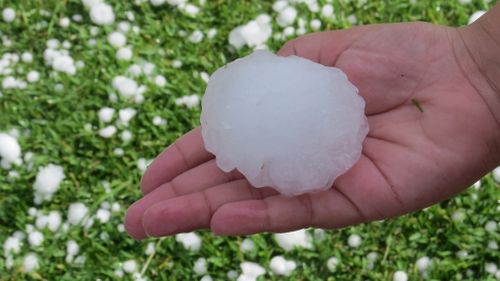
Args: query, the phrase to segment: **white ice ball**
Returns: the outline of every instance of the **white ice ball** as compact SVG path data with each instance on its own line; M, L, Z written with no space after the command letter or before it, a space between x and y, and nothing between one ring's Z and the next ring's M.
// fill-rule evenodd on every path
M16 16L16 13L14 9L10 8L5 8L2 12L2 16L4 21L8 23L13 22Z
M270 186L286 195L295 195L329 188L337 177L349 170L361 156L362 143L368 132L368 124L364 112L365 102L357 93L357 88L349 82L346 75L338 68L324 66L296 56L284 57L277 56L267 51L259 50L244 58L235 61L216 71L210 79L202 104L203 109L201 115L202 133L206 149L216 155L217 165L223 170L228 172L236 168L256 187Z

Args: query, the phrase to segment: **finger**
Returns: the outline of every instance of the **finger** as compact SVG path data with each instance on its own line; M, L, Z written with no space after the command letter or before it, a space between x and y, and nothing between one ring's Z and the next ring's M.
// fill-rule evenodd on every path
M334 66L340 54L350 46L354 40L360 36L365 31L365 27L357 27L346 30L320 32L304 35L288 42L278 51L277 55L285 56L296 55L322 64L328 66Z
M243 179L227 183L198 192L183 196L177 197L155 204L146 211L143 217L143 226L146 233L150 236L156 237L191 231L197 229L208 228L213 214L219 207L227 203L237 201L259 199L276 194L276 191L269 188L254 188L245 180Z
M161 185L130 206L125 217L125 226L128 233L135 239L142 239L147 236L142 227L142 217L147 209L157 203L174 197L196 192L231 181L244 178L238 171L227 173L222 171L216 164L215 159L204 163L199 166L187 171L176 177L171 181Z
M176 176L213 158L213 155L205 150L200 128L197 128L189 132L179 139L173 144L168 147L158 156L148 168L142 178L141 183L141 189L145 195L162 184L170 181Z
M287 197L280 195L268 197L261 200L251 200L228 203L218 209L213 216L211 222L211 228L214 233L224 235L243 235L252 234L260 232L284 232L308 227L335 228L361 223L364 219L350 201L343 196L340 192L333 188L325 191L293 197Z

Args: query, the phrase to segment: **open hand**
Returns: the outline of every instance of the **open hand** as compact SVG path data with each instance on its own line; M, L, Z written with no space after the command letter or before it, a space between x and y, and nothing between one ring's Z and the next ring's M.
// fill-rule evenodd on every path
M352 169L337 179L332 188L325 191L293 197L283 197L270 188L255 189L238 172L224 173L216 165L214 156L205 151L199 128L188 133L158 156L145 173L140 186L145 196L130 207L125 218L126 229L133 238L142 239L148 236L162 236L206 228L218 234L231 235L249 234L266 231L281 232L307 227L335 228L398 216L439 202L463 190L498 164L500 130L496 119L481 96L481 89L469 82L481 75L463 63L461 57L467 55L461 41L460 30L422 23L363 26L347 30L306 35L286 44L278 53L283 56L298 55L325 65L340 67L358 88L366 103L366 113L370 127L370 132L364 143L362 156Z

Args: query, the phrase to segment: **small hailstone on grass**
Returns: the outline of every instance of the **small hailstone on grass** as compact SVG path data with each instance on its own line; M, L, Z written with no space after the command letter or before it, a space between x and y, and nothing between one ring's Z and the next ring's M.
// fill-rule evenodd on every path
M113 205L112 203L111 208L112 212L119 212L121 209L121 207L119 203L117 202L113 202Z
M124 274L123 270L119 269L117 269L112 273L117 277L121 278L125 275Z
M0 133L0 165L5 168L9 168L13 164L22 164L21 153L21 148L16 138L15 138L8 134L4 133Z
M116 53L116 57L119 61L120 60L128 61L132 59L133 53L131 47L123 47L119 49L118 49Z
M11 254L11 253L16 254L20 252L22 242L21 241L18 237L13 236L9 236L4 242L3 246L4 252L4 256L7 256Z
M154 125L158 126L165 125L167 123L165 119L164 119L159 116L155 116L152 121Z
M199 105L199 96L195 94L193 95L184 96L175 100L175 104L179 106L183 105L189 108L193 108Z
M137 112L135 109L131 108L124 108L126 109L121 109L118 114L119 116L120 121L125 125L128 125L129 121L135 116Z
M295 20L297 15L297 11L294 7L290 6L288 6L279 12L277 19L277 23L282 27L288 26L294 23Z
M145 252L146 255L152 255L155 251L155 244L153 242L149 242L147 245Z
M469 25L473 23L481 17L486 13L486 11L480 10L481 11L477 11L472 14L469 19L468 23Z
M100 121L106 123L110 122L113 118L115 111L115 109L107 107L106 107L99 109L98 116Z
M69 206L68 213L68 220L70 224L76 225L82 223L88 212L88 208L84 204L80 202L75 202L77 203L73 203Z
M165 4L166 0L150 0L150 3L154 6L160 6L164 4Z
M495 181L499 183L500 183L500 166L496 168L492 171L492 176Z
M90 7L90 17L92 21L93 22L98 25L108 25L113 23L115 19L115 16L112 7L105 3L101 2L95 4Z
M67 255L71 255L74 256L78 254L80 248L77 242L73 240L69 240L67 243Z
M460 250L456 252L456 254L457 258L461 259L465 259L468 255L468 252L464 250Z
M198 14L200 10L200 8L192 4L186 4L183 9L183 11L187 14L191 16L194 16Z
M59 25L64 28L65 28L69 27L70 23L70 19L68 17L64 17L59 20Z
M118 224L117 226L117 230L122 233L125 231L125 228L124 224Z
M95 218L101 223L105 223L109 222L111 216L111 212L109 210L105 209L99 209L96 213Z
M116 127L112 125L111 125L104 128L99 131L99 135L104 138L109 138L113 136L117 131Z
M38 71L30 71L27 75L27 81L31 83L35 82L39 80L40 75Z
M147 168L148 164L148 161L146 159L142 158L139 158L137 162L137 166L141 172L145 172Z
M212 28L208 30L207 33L207 38L210 39L214 38L215 37L217 33L217 29L216 28Z
M238 278L238 272L234 270L229 270L226 275L228 279L232 280L236 280L234 279Z
M26 63L31 63L33 60L33 56L32 54L28 52L24 52L21 56L22 61Z
M484 227L486 231L490 232L494 232L498 229L497 228L498 225L496 221L494 221L491 220L487 222Z
M199 251L201 247L202 243L202 241L198 234L197 235L194 231L189 233L180 233L175 236L176 241L182 244L185 249L193 251Z
M117 156L123 156L124 154L124 150L121 148L115 148L113 151L113 153Z
M2 12L2 16L4 21L8 23L13 22L16 16L16 13L14 9L10 8L5 8Z
M334 272L336 269L336 268L339 263L338 259L335 257L331 257L327 260L326 265L327 267L330 272Z
M324 240L326 237L326 231L324 229L320 229L316 228L318 229L314 229L313 234L314 239L320 242Z
M62 219L61 214L59 211L51 211L47 217L47 227L50 231L54 232L58 229L61 224Z
M32 231L28 236L28 241L31 246L37 247L39 246L43 243L44 237L42 233L38 231Z
M83 18L81 14L76 14L72 15L72 20L76 22L80 22L84 19Z
M212 277L209 275L205 275L199 280L202 281L213 281Z
M272 35L272 31L271 20L270 16L266 14L261 14L255 19L243 25L237 27L232 30L229 35L229 42L234 48L239 49L246 45L253 48L262 47L268 39Z
M172 63L171 62L173 68L178 68L182 67L182 62L179 60L173 60Z
M421 272L423 272L427 270L427 269L431 264L432 263L430 258L426 256L423 256L417 260L415 264L417 269Z
M121 137L122 141L127 142L131 140L133 136L131 132L127 130L125 130L121 133Z
M210 78L209 74L205 72L200 72L200 77L204 82L208 83L208 82Z
M115 88L121 96L125 98L129 98L134 96L137 95L138 89L139 87L136 81L132 79L128 78L124 76L117 76L113 78L112 83L113 88Z
M28 215L32 217L35 217L36 216L38 212L37 208L34 207L30 207L28 210Z
M488 243L487 247L489 248L487 249L494 250L498 250L499 248L497 241L491 240Z
M347 17L347 21L351 24L353 25L357 23L358 21L356 16L354 15L350 15Z
M143 73L148 76L151 76L155 68L155 66L154 64L149 62L144 62L142 66L142 73Z
M115 32L110 33L108 37L108 41L110 44L111 45L116 48L124 47L127 41L127 40L125 36L122 32L117 31L113 31Z
M128 260L124 262L122 266L124 272L128 273L132 273L137 272L138 268L137 262L134 260Z
M131 27L130 28L130 23L126 21L122 21L118 24L118 28L121 32L125 33L129 32Z
M465 220L466 216L464 212L465 211L460 210L456 210L455 213L454 211L451 217L453 221L457 222L461 222Z
M278 245L286 251L292 250L296 247L312 248L311 238L305 229L301 229L299 230L290 232L273 234Z
M321 10L321 15L326 18L332 17L333 13L334 13L334 9L332 5L331 4L327 4L323 6Z
M494 274L497 272L498 268L496 264L494 263L486 263L485 266L485 270L487 273Z
M23 266L24 272L28 272L27 273L31 272L35 270L39 267L38 258L36 254L34 253L28 253L24 258L23 262Z
M290 260L286 260L283 256L276 256L271 259L269 268L276 274L279 275L288 276L294 271L296 267L296 263L295 262Z
M51 200L54 193L59 189L59 185L65 177L64 171L62 167L57 165L50 164L46 166L41 168L40 168L36 177L35 182L33 186L35 193L35 202L38 203Z
M255 247L254 243L251 239L247 238L245 238L242 242L240 246L240 248L243 253L248 252L249 252L253 251Z
M193 267L193 271L198 275L204 275L207 271L207 266L206 259L204 258L200 258L196 260Z
M275 12L280 12L284 10L288 5L288 1L284 0L279 0L275 2L274 3L272 7Z
M254 262L242 262L240 265L241 271L242 269L242 274L238 277L237 281L256 281L260 276L265 274L266 270L259 264Z
M154 80L155 84L159 87L163 87L165 86L167 82L166 78L162 75L157 75Z
M348 238L348 245L353 248L356 248L360 246L362 242L362 240L360 236L356 234L351 234Z
M311 19L310 25L312 30L316 31L320 29L321 27L321 21L318 19L313 19L312 21Z
M396 271L393 276L393 281L406 281L408 280L408 276L406 272L402 271Z
M288 37L293 36L295 33L295 28L291 26L286 27L283 31L283 36Z

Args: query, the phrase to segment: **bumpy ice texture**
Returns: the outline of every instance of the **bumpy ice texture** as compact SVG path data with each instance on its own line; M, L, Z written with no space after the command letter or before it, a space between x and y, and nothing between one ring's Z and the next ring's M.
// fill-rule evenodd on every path
M360 157L363 141L368 132L368 125L364 112L365 102L358 94L357 88L349 82L346 75L338 68L324 66L296 56L280 57L267 51L259 50L246 57L237 60L216 71L210 79L202 103L201 125L204 143L207 150L216 155L217 165L224 171L228 172L237 168L254 187L271 186L284 195L292 196L329 188L337 177L351 168Z

